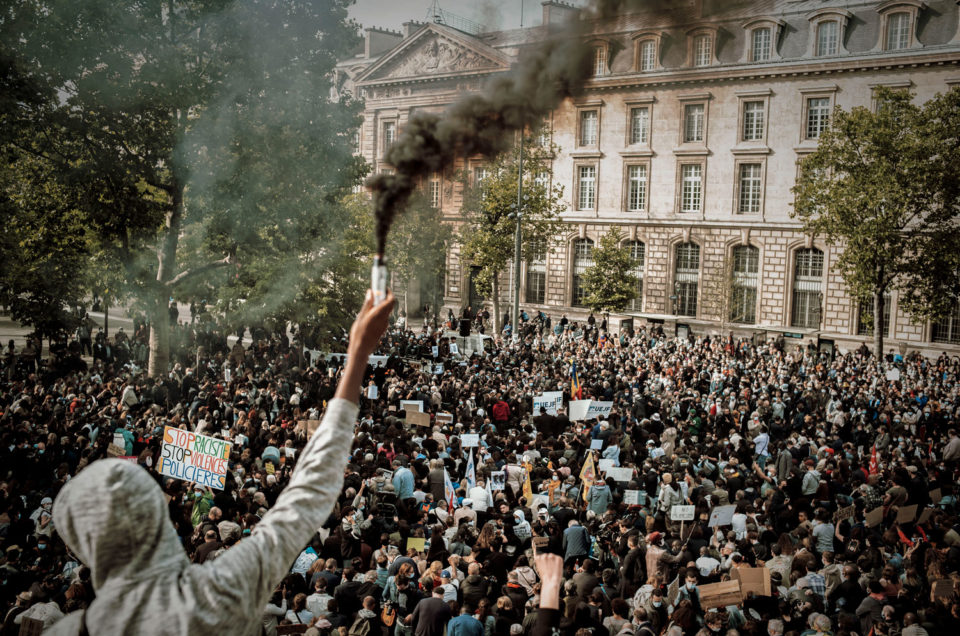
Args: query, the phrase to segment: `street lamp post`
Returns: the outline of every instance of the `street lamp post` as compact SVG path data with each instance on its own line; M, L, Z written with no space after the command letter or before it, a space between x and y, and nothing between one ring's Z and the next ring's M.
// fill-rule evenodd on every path
M518 193L515 212L516 227L515 231L514 260L513 301L511 321L512 332L514 339L519 338L519 313L520 285L521 247L522 235L521 226L523 195L523 130L520 134L518 168Z

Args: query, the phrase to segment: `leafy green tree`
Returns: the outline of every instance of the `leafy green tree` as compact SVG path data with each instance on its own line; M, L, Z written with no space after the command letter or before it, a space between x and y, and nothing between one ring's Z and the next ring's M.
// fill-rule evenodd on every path
M466 262L480 269L474 280L479 293L492 297L495 333L500 333L501 323L499 277L514 259L516 220L516 205L518 197L518 172L519 148L514 148L511 152L505 153L486 167L487 176L479 183L469 175L464 176L464 202L462 213L466 222L460 230L461 258ZM523 163L522 249L524 256L539 245L547 244L560 230L559 216L566 208L561 184L552 184L552 170L550 160L556 151L556 147L537 145L530 140L524 142Z
M290 274L305 260L332 271L338 267L336 242L348 232L342 200L366 169L352 154L350 133L359 123L360 106L347 95L330 100L330 71L358 43L356 27L346 19L349 0L314 2L259 0L148 0L131 4L94 0L14 0L4 8L2 62L17 70L16 86L42 99L22 101L0 111L15 132L4 136L4 158L12 163L34 156L54 168L23 186L43 190L53 178L64 189L96 244L91 250L108 254L102 262L122 265L121 277L146 307L151 323L149 373L164 373L169 357L168 298L206 291L216 300L256 310L244 319L255 320L270 312L284 313L303 290L304 278ZM339 278L314 289L339 285ZM336 292L338 302L351 295Z
M943 317L956 301L960 285L960 235L956 221L960 206L960 89L956 88L921 105L914 104L908 91L877 90L875 111L860 106L849 111L835 110L830 128L821 136L817 150L802 161L800 176L794 190L796 197L794 214L803 221L805 231L843 248L835 266L843 276L853 298L873 302L873 318L884 315L884 294L894 289L899 292L900 306L916 320ZM882 355L883 329L874 328L874 354Z
M593 311L601 312L608 316L611 312L622 312L636 296L638 280L633 271L637 264L631 256L629 248L622 245L624 237L619 227L614 227L602 237L592 252L593 265L586 269L582 275L582 279L585 293L583 303Z

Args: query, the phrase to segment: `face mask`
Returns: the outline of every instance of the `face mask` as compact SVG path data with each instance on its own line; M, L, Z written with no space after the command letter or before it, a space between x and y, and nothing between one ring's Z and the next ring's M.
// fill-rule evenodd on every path
M47 544L43 543L41 543L37 546L39 550L44 550L47 548Z
M654 607L658 608L662 606L662 601L653 601L652 603L653 607Z
M688 589L692 589L691 590L696 588L696 584L694 583L687 582L686 585Z

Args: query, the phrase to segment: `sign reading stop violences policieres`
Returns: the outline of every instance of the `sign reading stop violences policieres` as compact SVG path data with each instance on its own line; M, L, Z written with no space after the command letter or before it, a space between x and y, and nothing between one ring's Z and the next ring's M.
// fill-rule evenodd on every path
M228 462L232 447L231 443L208 436L166 426L164 432L160 458L157 469L160 474L195 483L202 486L220 489L224 489Z

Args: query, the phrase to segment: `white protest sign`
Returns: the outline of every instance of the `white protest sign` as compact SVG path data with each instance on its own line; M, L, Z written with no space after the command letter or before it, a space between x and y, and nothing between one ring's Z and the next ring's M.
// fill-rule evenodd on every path
M461 444L463 448L478 447L479 445L479 434L465 434L461 436Z
M604 459L600 459L597 465L599 472L605 473L609 470L615 466L615 459L602 458Z
M887 371L885 376L887 381L900 381L900 369L894 368Z
M452 341L449 345L449 350L451 354L455 355L459 355L459 347L457 343L453 342Z
M453 424L454 420L453 414L444 412L438 412L435 417L435 421L439 424Z
M431 347L432 357L436 359L439 355L439 347L435 345Z
M208 436L166 426L164 430L161 454L157 469L160 474L195 483L202 486L220 489L224 489L228 462L232 447L231 443Z
M366 387L366 397L370 400L374 400L378 399L379 392L378 388L376 384L371 384Z
M533 396L533 415L536 416L540 415L540 407L544 408L547 414L557 416L557 409L563 405L563 392L558 391L552 392L545 392L541 395Z
M490 474L491 491L501 491L505 489L505 471L493 471Z
M626 467L620 467L616 468L610 468L606 473L608 478L612 479L621 484L629 482L633 476L633 469Z
M624 504L632 506L636 506L643 505L644 498L641 497L641 491L637 490L625 490L623 500Z
M438 363L431 366L433 367L432 371L434 375L442 375L444 370L444 366L443 363Z
M599 418L604 419L609 415L612 410L613 402L611 401L606 402L602 401L590 401L587 410L585 419L590 420L590 419Z
M602 450L603 446L603 440L601 439L595 439L591 441L591 447L590 445L591 450Z
M406 411L411 411L424 412L423 405L423 401L417 400L400 400L400 409Z
M694 519L695 511L695 505L673 505L670 512L671 520L676 521L690 521Z
M589 400L575 400L569 402L568 411L569 409L569 419L572 421L580 421L585 420L588 408L591 401Z
M126 444L125 438L121 432L117 431L118 432L114 432L112 444L124 448Z
M727 505L725 506L717 506L712 509L708 524L708 527L713 527L731 525L732 521L732 517L736 509L736 505Z

